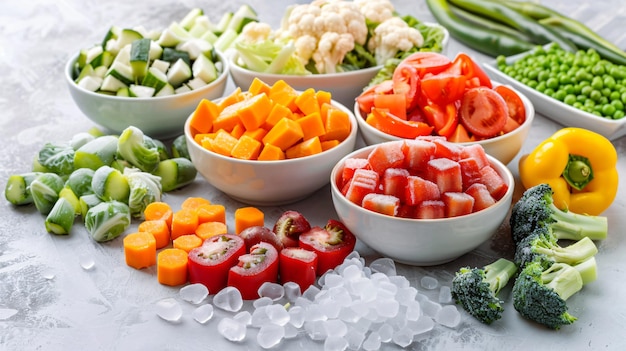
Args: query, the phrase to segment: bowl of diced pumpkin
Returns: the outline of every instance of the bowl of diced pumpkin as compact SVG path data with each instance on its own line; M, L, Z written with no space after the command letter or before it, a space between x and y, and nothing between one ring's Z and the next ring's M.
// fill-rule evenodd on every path
M480 144L461 145L447 141L442 137L419 137L415 139L389 141L364 147L351 153L337 163L330 177L332 200L338 217L357 238L382 255L406 264L424 266L442 264L453 260L483 244L496 233L506 218L509 211L515 186L513 175L504 164L486 153Z
M301 200L328 184L331 170L340 159L354 150L358 126L353 112L333 99L331 93L311 88L303 91L297 90L282 80L269 84L256 78L245 91L238 87L218 100L202 100L186 121L184 130L191 159L200 174L213 186L235 200L252 205L277 205L291 203Z

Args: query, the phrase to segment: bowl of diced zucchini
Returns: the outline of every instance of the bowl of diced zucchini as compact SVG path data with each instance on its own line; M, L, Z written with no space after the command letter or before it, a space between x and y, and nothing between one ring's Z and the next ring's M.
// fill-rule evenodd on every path
M71 96L81 112L98 125L113 133L118 133L130 126L138 127L147 134L162 138L183 135L183 127L186 119L202 99L216 99L223 95L228 81L229 67L227 60L213 44L204 38L192 35L181 25L167 27L164 31L151 32L135 29L112 27L101 43L82 49L70 58L65 67L65 76Z

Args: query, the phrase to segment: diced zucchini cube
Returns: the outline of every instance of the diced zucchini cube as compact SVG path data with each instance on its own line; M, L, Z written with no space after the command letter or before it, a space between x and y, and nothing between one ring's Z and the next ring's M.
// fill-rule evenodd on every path
M156 92L160 91L168 82L166 74L160 70L154 67L150 67L141 84L148 87L153 87Z
M169 68L170 64L169 62L163 60L157 59L153 61L151 65L152 68L155 68L163 72L164 73L166 73Z
M175 94L175 93L174 89L172 85L168 83L159 90L155 95L155 97L167 96Z
M112 75L106 75L104 78L100 89L105 91L116 92L123 88L127 87L128 86Z
M137 97L142 98L151 97L155 94L155 89L152 87L148 87L140 85L133 84L129 86L129 96L132 97Z
M192 65L192 72L194 77L201 78L205 83L209 83L216 79L218 74L215 66L213 62L209 58L204 55L200 55L194 62Z
M93 76L87 76L83 78L78 82L78 86L79 86L89 91L95 92L95 91L99 90L103 80L101 77Z
M190 67L183 59L179 59L171 66L167 73L167 77L168 81L172 86L177 87L181 85L184 82L188 80L192 77L192 72Z
M213 48L213 45L207 41L199 38L195 38L181 43L176 46L176 50L184 51L188 53L191 60L197 59L200 55L204 55L209 54Z
M207 84L202 78L196 77L197 78L190 79L186 84L191 90L195 90L203 87Z

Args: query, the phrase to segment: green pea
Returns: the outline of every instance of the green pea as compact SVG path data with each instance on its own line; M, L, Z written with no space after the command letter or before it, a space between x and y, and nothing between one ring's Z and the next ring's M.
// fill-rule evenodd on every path
M563 102L566 104L570 105L574 105L574 102L575 104L577 100L576 95L572 94L568 94L563 98Z
M613 116L616 111L616 108L611 104L605 104L601 106L601 111L604 116Z
M626 114L625 113L623 110L617 110L612 117L613 119L617 120L625 117Z

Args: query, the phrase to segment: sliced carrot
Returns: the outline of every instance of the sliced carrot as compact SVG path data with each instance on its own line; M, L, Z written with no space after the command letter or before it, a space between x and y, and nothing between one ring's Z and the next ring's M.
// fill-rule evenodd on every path
M291 110L294 111L298 109L295 103L295 99L298 95L297 91L285 81L281 79L275 82L270 88L270 99L276 103L280 104L287 107Z
M286 106L279 103L274 103L274 104L267 117L264 124L264 129L269 130L275 125L282 119L285 118L294 119L293 111Z
M181 209L174 212L172 220L171 233L170 235L173 240L177 238L182 235L189 234L194 234L197 227L199 225L198 216L195 210L189 209Z
M295 121L300 125L303 132L303 140L307 140L314 137L318 137L322 136L326 133L324 125L318 108L318 111L306 115L300 118Z
M302 92L296 97L294 101L297 107L302 111L304 115L308 115L320 112L320 106L316 94L315 90L312 88L308 88Z
M190 121L190 127L198 133L207 133L211 131L213 125L213 121L219 113L219 108L217 104L212 101L206 99L202 99L194 111Z
M131 267L138 269L146 268L156 264L156 241L153 235L147 232L134 232L125 236L123 240L123 244L126 264Z
M242 136L233 147L231 151L231 156L235 158L246 160L256 160L260 153L262 146L261 142L251 137L247 136Z
M219 222L226 223L226 210L224 205L218 204L209 204L207 205L202 205L197 208L196 211L198 218L199 225L206 222L215 222L215 221Z
M297 122L287 118L283 118L267 133L263 139L263 144L271 144L278 147L283 151L296 144L302 138L304 134L301 127Z
M211 222L206 222L199 224L195 231L195 235L199 237L200 239L205 240L213 236L224 234L228 233L227 225L223 222L217 221Z
M147 205L144 210L144 220L154 220L161 219L165 220L169 227L172 222L173 211L170 205L165 202L158 201L156 202L152 202Z
M284 151L282 150L278 147L271 144L265 144L262 150L257 159L257 160L266 161L271 161L282 160L286 158Z
M321 141L321 145L322 151L325 151L330 149L340 144L340 142L339 141L335 139L336 140L331 140Z
M264 213L259 209L255 207L249 206L251 207L243 207L236 209L234 214L235 228L235 233L238 234L245 229L252 226L264 226Z
M143 232L147 232L153 235L155 239L156 243L156 249L160 249L170 244L171 239L170 234L170 225L168 225L166 220L162 219L155 219L153 220L146 220L142 222L138 225L138 231Z
M222 155L227 156L231 156L232 150L236 143L237 143L238 139L234 137L224 130L220 129L216 134L215 138L211 142L211 147L213 151Z
M202 245L203 239L199 237L195 234L188 234L182 235L173 240L172 244L174 248L182 249L187 252L191 251L191 249L198 247Z
M160 284L171 286L176 286L186 284L188 280L188 254L186 251L176 248L168 248L159 252L157 258L157 279Z
M285 153L288 159L308 156L320 153L322 152L322 148L319 137L317 136L301 142L286 150Z
M257 77L255 77L251 83L248 89L248 91L254 95L259 95L257 94L263 93L267 94L269 97L270 91L270 86L266 83Z
M201 197L188 196L183 202L182 201L180 208L183 209L191 209L196 210L199 206L204 205L210 205L211 201L205 198Z
M324 120L324 124L325 134L319 137L322 141L327 140L331 140L335 139L339 141L343 141L350 135L351 129L351 124L349 115L344 111L338 108L334 107L330 105L324 105L327 109L326 113L326 117Z

